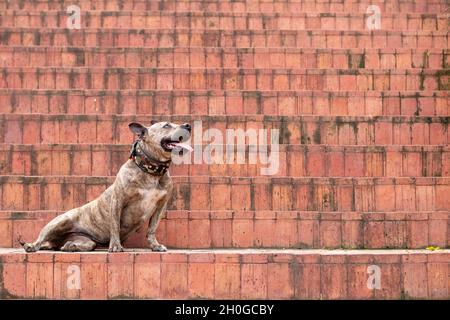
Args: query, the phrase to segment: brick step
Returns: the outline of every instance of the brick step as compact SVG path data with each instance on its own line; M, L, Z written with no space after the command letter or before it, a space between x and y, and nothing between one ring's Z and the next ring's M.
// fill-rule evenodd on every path
M18 47L0 47L0 66L5 67L85 67L111 67L178 68L243 68L247 69L258 68L283 68L294 69L311 68L326 69L330 68L349 69L403 69L426 68L437 69L450 67L450 49L355 49L351 50L334 49L236 48L206 48L198 47L154 48L104 47L100 48L94 47L87 48L79 47L45 47L41 46L29 47L20 46Z
M183 90L98 90L36 90L14 89L0 89L0 113L87 114L96 114L177 115L195 114L218 115L234 113L233 109L238 108L240 114L249 115L261 114L286 115L326 115L332 116L361 115L373 116L388 115L397 116L401 115L410 116L450 116L450 104L449 93L445 91L420 92L408 91L383 91L377 92L345 91L247 91L195 90L191 91Z
M448 6L445 1L439 0L429 0L425 1L409 0L367 0L363 1L347 0L330 0L326 1L320 0L296 0L292 1L280 0L271 1L263 0L245 0L241 1L231 0L210 0L206 1L200 0L195 1L191 0L187 1L171 0L129 0L125 2L120 0L107 1L103 0L95 0L91 1L85 0L66 1L48 0L39 0L37 1L4 1L0 2L0 9L36 11L61 10L67 10L69 5L78 5L83 11L100 10L116 11L129 10L156 11L155 10L185 12L197 11L220 12L263 12L267 13L280 12L366 12L369 5L377 5L382 11L391 12L439 13L445 11Z
M279 161L279 169L275 176L305 177L397 177L450 176L450 146L364 146L280 145L278 153ZM0 144L0 175L24 175L39 176L43 175L98 176L115 176L120 168L128 159L130 150L130 144L120 145L103 144L95 145L82 144L40 145L22 145ZM261 168L267 168L265 163L249 164L247 160L245 164L179 164L171 166L170 170L171 176L196 176L200 175L219 176L238 176L251 177L260 176ZM246 160L253 156L258 157L257 152L246 147ZM204 150L207 145L195 145L194 149ZM221 146L225 151L225 145ZM195 159L193 155L191 162Z
M373 13L316 13L243 13L189 12L143 11L80 11L80 22L81 28L96 28L125 29L129 28L162 29L180 29L187 28L195 30L328 30L346 31L351 30L360 31L367 29L366 21ZM448 31L448 22L449 14L445 13L420 14L416 13L382 13L381 30L405 30ZM49 11L33 12L18 10L5 10L0 18L0 25L6 27L66 27L69 14L65 11Z
M133 136L128 127L129 122L139 121L145 124L153 120L168 121L176 123L190 122L194 127L191 138L194 144L202 144L195 139L196 131L204 134L204 130L211 128L219 129L225 139L227 129L280 129L280 144L364 145L446 145L450 142L449 117L409 117L405 116L363 117L344 116L340 117L314 116L267 116L263 115L247 116L232 115L224 116L202 116L198 115L172 116L165 116L87 115L80 115L0 114L0 143L30 144L83 143L132 144ZM166 114L171 114L168 108ZM236 113L241 109L235 109Z
M300 90L367 91L369 90L414 91L450 90L450 69L406 69L402 70L378 69L374 70L366 69L252 69L231 68L229 69L221 68L123 68L77 67L70 68L58 67L53 68L47 67L36 68L32 67L8 67L3 69L0 81L0 88L23 89L126 89L195 90Z
M308 211L357 211L361 212L410 211L436 211L450 209L450 199L447 195L450 191L450 177L382 178L357 177L353 178L334 178L248 177L210 177L206 176L188 177L179 176L174 178L174 191L169 209L184 210L264 210L287 211L293 210ZM101 194L114 181L115 177L51 176L0 176L0 188L2 192L0 207L4 210L68 210L83 205Z
M316 49L325 48L341 48L345 49L356 48L366 49L373 48L424 48L428 49L433 48L447 49L450 45L450 38L447 31L387 31L379 30L371 31L367 30L353 31L318 30L301 30L293 31L267 30L263 31L251 30L238 30L234 31L220 30L207 30L201 31L176 29L153 30L143 29L117 29L91 28L76 30L76 32L67 32L67 28L10 28L0 27L0 44L8 46L70 46L93 47L109 47L113 46L126 47L236 47L244 48L255 47L310 48Z
M157 230L157 240L170 248L317 248L353 248L368 249L391 248L425 248L429 246L450 247L450 213L446 211L422 212L319 212L308 211L304 212L292 211L232 211L226 210L198 211L181 211L171 210L166 213ZM52 219L63 212L55 211L0 211L0 247L21 247L19 241L32 242L36 240L41 229ZM147 248L146 236L148 221L141 230L131 236L124 244L125 248Z
M25 254L22 249L0 248L1 285L0 296L6 298L80 298L84 299L137 298L193 299L197 298L260 299L431 299L449 299L448 267L450 260L450 250L433 252L426 250L280 250L273 249L267 250L176 250L165 253L154 253L142 250L135 250L122 253L110 254L104 251L80 254L53 252L44 252ZM377 270L380 274L381 289L368 289L369 277ZM76 270L80 271L80 289L68 289L69 276L77 274Z

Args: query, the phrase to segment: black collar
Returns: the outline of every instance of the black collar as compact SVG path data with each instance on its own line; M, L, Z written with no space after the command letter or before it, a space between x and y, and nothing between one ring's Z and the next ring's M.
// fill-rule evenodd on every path
M130 154L129 159L133 160L136 165L143 171L146 173L158 176L164 175L167 171L172 160L165 161L161 161L154 158L147 154L143 149L140 144L140 140L136 140L133 145Z

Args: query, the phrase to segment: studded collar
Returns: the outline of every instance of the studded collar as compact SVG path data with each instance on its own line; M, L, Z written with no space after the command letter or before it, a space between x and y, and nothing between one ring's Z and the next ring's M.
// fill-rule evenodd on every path
M149 155L145 152L141 146L140 139L133 143L130 153L129 159L133 160L136 165L144 172L152 175L161 176L165 174L170 166L171 160L165 161L161 161L154 158Z

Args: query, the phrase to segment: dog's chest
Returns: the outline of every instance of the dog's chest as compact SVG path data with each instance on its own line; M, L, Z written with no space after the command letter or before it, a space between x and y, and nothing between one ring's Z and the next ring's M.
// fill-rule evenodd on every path
M124 209L121 216L121 228L123 232L127 233L132 231L139 227L153 215L158 206L164 199L168 194L166 190L157 189L147 190L142 189L135 193L133 198Z
M166 197L168 193L167 190L161 189L141 189L138 191L140 203L139 206L141 210L145 212L145 214L151 214L147 211L153 211L153 209L157 207L158 203L160 203Z

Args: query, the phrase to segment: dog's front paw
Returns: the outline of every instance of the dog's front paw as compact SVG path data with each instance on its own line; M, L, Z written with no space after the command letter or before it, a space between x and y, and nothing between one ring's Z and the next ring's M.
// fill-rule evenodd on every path
M107 251L112 252L123 252L124 250L121 244L119 243L112 243L111 245L110 243L109 250Z
M167 249L164 245L160 244L156 244L158 245L151 246L151 250L157 252L166 252L167 250Z

